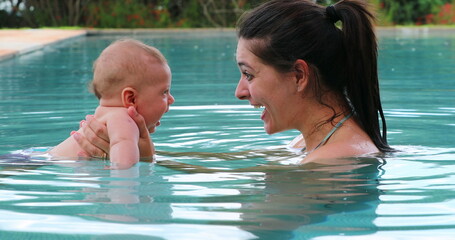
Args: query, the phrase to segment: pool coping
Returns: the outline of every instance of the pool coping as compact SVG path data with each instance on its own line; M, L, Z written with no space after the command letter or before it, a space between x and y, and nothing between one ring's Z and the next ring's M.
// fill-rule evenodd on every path
M75 30L53 29L12 29L0 30L0 61L12 58L39 50L49 45L76 38L80 37L98 35L123 34L129 34L133 35L150 33L169 32L203 32L207 33L222 32L232 32L236 30L232 28L200 28L196 29L87 29ZM438 26L436 27L376 27L378 35L385 36L391 36L399 34L401 36L416 37L434 35L442 36L455 35L455 27L450 27Z

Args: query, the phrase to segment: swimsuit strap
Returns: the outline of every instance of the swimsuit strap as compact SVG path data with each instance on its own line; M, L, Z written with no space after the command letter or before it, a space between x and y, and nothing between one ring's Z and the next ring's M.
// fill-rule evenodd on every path
M334 133L338 128L342 126L342 124L352 116L352 111L351 113L347 115L339 122L335 125L332 129L325 137L314 149L309 152L308 153L308 154L314 151L326 143L328 140ZM306 151L306 147L302 149L302 153L304 151Z

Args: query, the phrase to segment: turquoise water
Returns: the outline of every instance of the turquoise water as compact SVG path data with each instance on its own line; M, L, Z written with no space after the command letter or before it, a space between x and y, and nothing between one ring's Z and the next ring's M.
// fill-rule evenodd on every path
M235 98L234 92L239 75L234 59L236 35L229 31L158 32L129 35L161 49L168 59L173 72L172 93L177 100L162 120L162 124L152 136L159 152L157 164L141 163L126 171L105 170L106 162L69 159L62 161L50 161L38 154L32 156L26 149L43 150L62 141L86 114L90 114L98 102L87 90L86 83L91 79L91 64L103 48L112 41L126 35L104 35L75 39L0 63L0 155L21 152L31 158L4 156L0 161L0 239L431 239L451 239L455 231L455 33L428 33L416 31L381 32L379 57L382 97L389 128L389 143L401 151L394 154L337 160L337 165L315 164L295 166L301 158L282 147L298 133L291 131L270 136L263 132L260 111Z

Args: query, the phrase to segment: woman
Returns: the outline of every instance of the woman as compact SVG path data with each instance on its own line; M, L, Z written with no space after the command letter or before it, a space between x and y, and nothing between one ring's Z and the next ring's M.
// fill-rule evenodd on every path
M345 0L326 8L307 1L285 0L273 0L260 6L241 18L238 25L238 37L237 60L242 76L237 87L236 95L239 99L247 100L255 107L265 107L261 118L264 122L264 129L270 134L296 128L302 133L302 138L294 140L291 147L299 147L308 154L303 161L361 155L370 153L390 151L386 138L386 126L380 99L377 70L377 44L371 21L373 17L361 1ZM380 134L379 116L382 120L383 135ZM339 20L342 24L341 30L335 25Z
M297 148L307 155L302 162L310 162L320 159L329 159L391 151L386 138L386 125L380 99L377 68L377 44L372 24L373 17L363 2L352 0L345 0L328 7L319 6L309 1L297 0L273 0L263 4L243 16L238 23L237 63L242 74L236 90L236 96L242 100L247 100L255 107L265 107L261 117L266 132L270 134L292 129L298 129L302 135L291 143L291 148ZM91 155L99 156L108 151L104 128L96 121L91 121L84 133L90 142L80 134L78 143ZM130 111L140 127L144 125L141 117ZM382 121L382 135L380 129L379 116ZM341 21L341 29L336 26L337 21ZM143 130L142 138L149 137ZM143 147L150 147L144 142Z

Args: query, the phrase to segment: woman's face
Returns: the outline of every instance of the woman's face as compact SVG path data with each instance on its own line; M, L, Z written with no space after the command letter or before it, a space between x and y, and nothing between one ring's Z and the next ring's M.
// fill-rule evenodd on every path
M295 102L289 100L297 94L297 88L295 82L294 72L284 73L278 72L273 67L266 65L255 55L249 49L250 44L254 44L254 40L248 40L240 38L238 42L236 57L238 66L241 72L241 76L235 93L237 98L244 100L248 100L253 107L264 107L261 117L264 123L265 131L269 134L280 132L286 130L293 129L296 118L295 112L291 110L294 106Z

